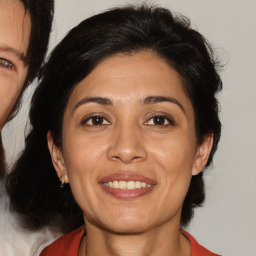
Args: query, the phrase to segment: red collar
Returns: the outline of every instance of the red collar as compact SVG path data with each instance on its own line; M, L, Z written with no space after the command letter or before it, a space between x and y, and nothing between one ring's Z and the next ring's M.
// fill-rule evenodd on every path
M41 252L40 256L74 256L78 255L80 245L83 238L85 234L85 226L81 226L81 227L61 237L47 247ZM182 234L188 239L191 245L192 250L191 251L191 256L218 256L218 255L211 252L199 244L197 242L190 234L182 229L181 230Z

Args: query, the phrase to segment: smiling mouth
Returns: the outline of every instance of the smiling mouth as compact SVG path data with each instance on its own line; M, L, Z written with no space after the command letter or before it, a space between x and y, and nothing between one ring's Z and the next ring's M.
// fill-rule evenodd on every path
M127 181L119 180L121 181L113 180L115 181L111 181L103 183L104 186L111 188L123 190L131 190L135 189L148 188L152 187L152 185L145 182L137 181Z
M149 193L154 190L156 183L155 181L148 178L147 177L135 174L123 173L115 173L117 174L112 174L107 176L100 180L100 184L104 190L106 192L112 196L119 199L134 199L140 197Z

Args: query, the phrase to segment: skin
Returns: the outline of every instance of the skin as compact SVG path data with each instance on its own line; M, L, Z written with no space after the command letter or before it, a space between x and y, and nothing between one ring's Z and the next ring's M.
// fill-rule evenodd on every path
M6 1L0 0L0 72L0 130L2 129L8 118L19 96L26 78L28 67L26 61L26 55L29 43L31 26L29 13L26 13L22 3L18 0L10 0Z
M48 145L51 153L54 166L60 179L70 183L72 191L76 200L83 211L87 232L87 238L81 244L79 255L190 255L191 251L190 243L180 232L180 220L182 205L190 183L191 177L201 172L207 161L212 144L212 136L208 136L202 145L197 145L195 132L194 113L191 102L184 92L181 80L177 72L162 59L151 52L141 52L131 55L117 55L110 57L102 62L83 80L76 87L70 96L64 116L62 149L55 146L52 139L51 132L48 132ZM142 175L153 180L155 185L145 195L129 199L120 199L105 191L99 181L104 177L113 173L136 174ZM107 98L111 104L102 104L102 102L85 102L86 97L98 97ZM170 97L173 101L162 101L158 102L144 101L151 96ZM97 116L104 116L96 126Z

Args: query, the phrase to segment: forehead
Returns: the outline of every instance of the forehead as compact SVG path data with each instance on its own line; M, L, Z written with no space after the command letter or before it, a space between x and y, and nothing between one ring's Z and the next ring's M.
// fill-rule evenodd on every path
M30 16L28 12L26 12L23 5L21 1L17 0L0 0L0 47L4 48L12 48L21 53L26 55L29 43L31 26Z
M110 99L113 103L113 105L119 104L131 106L132 103L139 104L146 98L150 96L159 96L175 98L184 105L185 108L191 109L192 107L190 100L184 90L182 80L178 73L163 59L152 52L139 52L130 55L124 54L120 54L112 56L104 60L95 67L93 71L76 86L69 99L68 105L72 108L82 99L85 97L105 97Z
M129 55L125 54L119 54L109 57L98 64L87 77L82 80L76 87L74 91L78 92L77 96L82 92L92 94L96 94L100 93L107 94L114 96L115 94L123 94L128 96L131 91L137 94L140 92L142 93L155 95L157 93L164 94L173 93L171 94L179 93L185 97L184 89L182 80L177 72L163 59L153 52L145 51Z

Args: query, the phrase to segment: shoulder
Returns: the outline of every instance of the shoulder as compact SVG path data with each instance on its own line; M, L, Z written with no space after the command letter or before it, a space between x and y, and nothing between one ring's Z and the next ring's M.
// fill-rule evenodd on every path
M69 256L78 255L79 249L80 244L82 239L85 234L85 228L86 227L82 226L81 227L61 237L55 241L47 247L41 252L40 256Z
M0 188L0 231L0 255L6 255L10 256L19 255L30 256L39 255L39 252L46 246L57 238L60 234L54 232L47 228L37 231L29 231L21 227L18 216L9 210L9 200L1 183Z
M204 247L199 244L195 239L195 238L190 235L189 233L182 229L181 228L181 233L188 239L191 245L191 256L221 256L211 252Z

